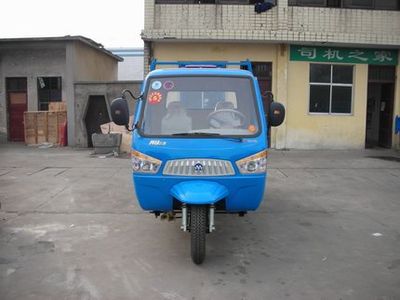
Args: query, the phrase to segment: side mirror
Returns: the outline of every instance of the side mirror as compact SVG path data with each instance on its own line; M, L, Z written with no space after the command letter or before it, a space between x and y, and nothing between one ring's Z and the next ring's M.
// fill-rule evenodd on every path
M117 98L112 101L112 102L110 107L112 120L115 124L127 127L128 129L129 121L129 107L126 99L122 98Z
M270 104L269 111L269 117L268 121L270 125L274 127L278 126L282 124L285 118L285 108L281 103L277 102L273 102Z

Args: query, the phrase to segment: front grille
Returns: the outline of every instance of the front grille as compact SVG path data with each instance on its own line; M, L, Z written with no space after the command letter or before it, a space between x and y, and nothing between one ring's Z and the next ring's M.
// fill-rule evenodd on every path
M173 160L167 161L163 171L163 175L188 176L227 176L235 174L234 170L230 161L213 159L180 159L178 160Z

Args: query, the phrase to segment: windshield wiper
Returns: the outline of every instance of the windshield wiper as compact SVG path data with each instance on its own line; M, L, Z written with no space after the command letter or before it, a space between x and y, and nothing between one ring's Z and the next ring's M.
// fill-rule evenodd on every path
M218 133L200 132L183 132L181 133L175 133L171 135L176 136L189 136L193 135L202 136L218 136L222 135Z
M175 133L171 135L174 136L206 136L221 136L221 134L219 133L201 132L183 132L181 133ZM240 142L244 141L243 140L243 138L239 137L221 137L222 139L235 141Z

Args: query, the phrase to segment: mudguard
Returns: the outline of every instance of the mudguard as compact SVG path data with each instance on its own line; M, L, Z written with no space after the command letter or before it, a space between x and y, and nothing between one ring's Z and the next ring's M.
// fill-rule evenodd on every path
M226 187L216 182L210 181L193 180L195 181L187 181L181 182L173 186L170 191L170 194L175 198L183 203L194 205L214 204L216 202L228 196L229 193Z

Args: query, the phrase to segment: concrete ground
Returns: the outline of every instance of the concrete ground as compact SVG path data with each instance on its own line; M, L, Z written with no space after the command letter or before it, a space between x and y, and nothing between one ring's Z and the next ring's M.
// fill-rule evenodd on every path
M0 299L274 299L400 299L400 154L389 151L296 151L272 152L269 161L269 184L264 201L259 210L242 218L226 215L217 215L216 232L207 236L207 258L203 265L197 266L192 263L189 255L190 235L179 230L179 220L172 222L162 221L141 210L135 201L130 175L130 163L128 159L112 158L91 158L89 150L55 149L40 149L16 145L0 145Z

